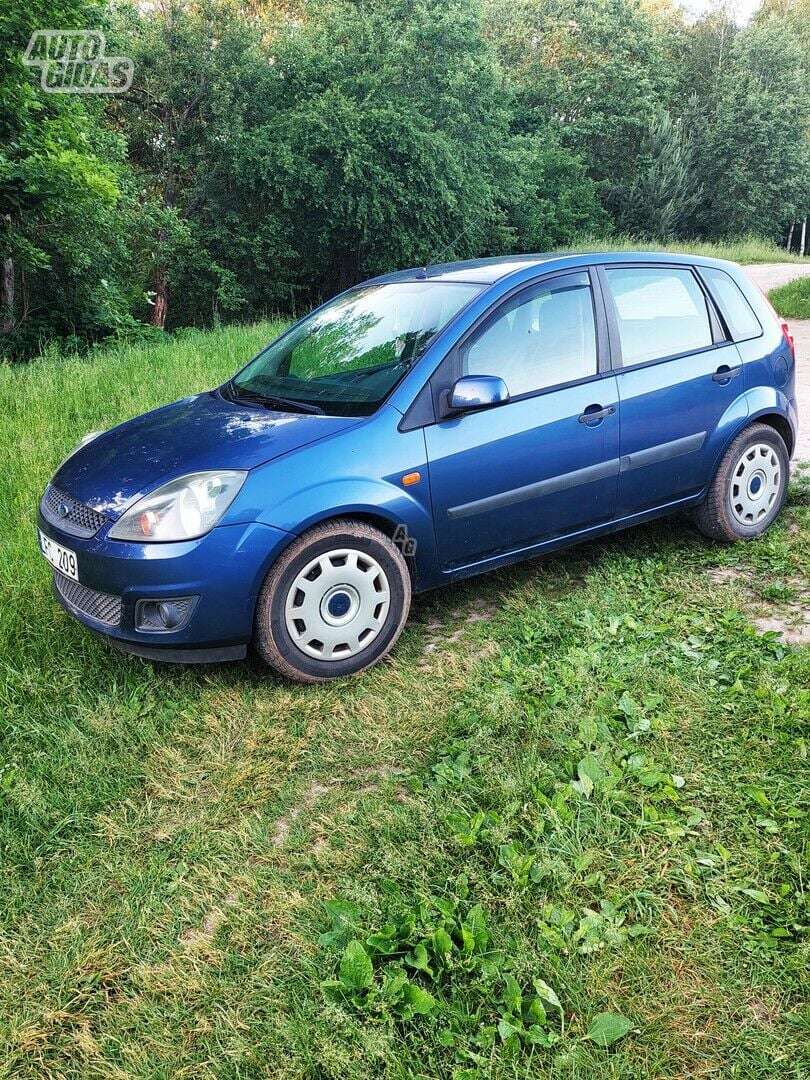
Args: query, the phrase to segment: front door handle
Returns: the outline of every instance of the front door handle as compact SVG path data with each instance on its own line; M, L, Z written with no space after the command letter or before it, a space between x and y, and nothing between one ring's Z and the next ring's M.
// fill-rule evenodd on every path
M712 376L712 380L723 385L727 384L734 378L741 374L742 368L739 366L732 368L727 365L721 365Z
M594 404L587 407L584 413L578 417L578 423L595 426L606 417L616 412L616 406L603 407L598 404Z

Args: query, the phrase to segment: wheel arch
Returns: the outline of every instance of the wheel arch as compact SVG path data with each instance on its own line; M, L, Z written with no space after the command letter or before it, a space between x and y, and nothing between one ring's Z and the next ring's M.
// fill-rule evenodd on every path
M777 432L784 440L790 457L795 447L796 437L795 408L785 394L772 388L760 386L753 388L742 395L730 406L715 431L720 437L715 444L715 454L710 476L713 477L728 448L739 434L754 423L764 423Z
M397 530L404 527L407 531L404 540L410 539L417 542L411 546L403 543L397 545L402 553L408 568L413 593L425 587L431 572L430 560L436 561L430 542L425 552L425 529L417 530L422 534L417 537L412 532L413 518L410 522L402 520L405 515L386 512L378 506L354 505L326 507L322 513L307 518L295 532L288 531L283 545L274 549L265 560L256 575L251 592L254 606L264 580L274 564L294 541L316 527L338 521L362 522L377 529L393 541Z
M420 463L421 482L410 488L401 484L402 473L398 470L394 475L375 479L359 476L343 476L320 480L305 486L285 485L262 516L271 524L297 537L315 527L334 520L347 519L371 525L393 540L398 529L404 543L398 545L406 559L414 592L432 587L440 582L429 482L426 465ZM402 549L406 543L411 555Z
M404 558L410 574L412 590L416 591L417 579L417 563L414 551L410 550L408 544L399 542L395 538L398 530L402 529L405 523L396 521L378 510L362 509L341 512L333 511L327 512L316 520L308 522L306 528L302 530L301 535L313 528L338 521L355 521L364 523L379 530L398 546Z
M792 436L792 426L784 415L772 410L764 409L746 417L744 422L739 424L724 448L723 454L700 500L693 507L694 519L699 529L709 538L729 542L752 539L766 531L777 517L785 502L789 469L778 469L774 481L779 501L774 509L772 497L765 506L753 514L740 515L746 500L742 489L747 483L742 479L740 488L734 489L735 477L744 477L744 470L753 458L748 449L759 441L768 441L764 429L782 437L784 423ZM788 455L790 443L786 443L778 453ZM754 492L763 486L761 480ZM766 519L761 523L763 512Z
M758 415L749 417L746 427L754 423L764 424L775 430L782 438L787 448L789 457L792 456L795 446L795 435L789 420L783 415L777 412L765 412Z

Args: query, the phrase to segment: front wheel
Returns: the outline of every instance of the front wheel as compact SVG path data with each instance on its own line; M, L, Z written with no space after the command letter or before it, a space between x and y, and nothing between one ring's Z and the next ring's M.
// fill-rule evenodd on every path
M288 677L301 682L320 682L352 674L368 668L386 655L396 642L407 619L411 598L410 573L401 552L385 534L361 521L337 520L317 526L300 536L269 570L258 599L255 620L254 646L265 661Z
M768 529L780 512L785 502L789 475L789 455L783 439L772 427L760 423L753 423L742 431L732 442L724 455L702 503L694 510L695 523L703 533L711 538L730 542L758 537Z

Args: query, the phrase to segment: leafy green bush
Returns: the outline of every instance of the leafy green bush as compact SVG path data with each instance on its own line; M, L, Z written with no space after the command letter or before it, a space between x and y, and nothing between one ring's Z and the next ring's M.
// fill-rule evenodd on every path
M332 919L332 928L320 937L321 945L343 949L336 978L321 982L321 991L328 1000L349 1006L367 1017L404 1023L419 1017L437 1017L452 1025L447 1035L463 1036L469 1033L453 1028L455 998L462 992L467 999L465 1013L475 1010L479 1028L471 1034L478 1050L492 1044L496 1037L516 1050L522 1045L552 1047L560 1038L554 1026L562 1023L562 1005L555 991L540 977L533 978L531 992L524 994L502 951L491 948L486 915L480 904L469 905L465 900L432 896L420 899L408 907L401 896L399 910L392 920L372 932L362 927L359 905L345 901L326 901L324 906ZM453 885L465 897L469 886L463 875Z

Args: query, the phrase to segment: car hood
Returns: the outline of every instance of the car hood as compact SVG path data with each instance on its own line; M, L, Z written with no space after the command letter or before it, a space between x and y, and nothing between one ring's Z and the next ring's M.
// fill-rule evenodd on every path
M231 403L216 391L191 397L139 416L101 435L67 459L52 478L56 487L115 520L135 497L179 476L208 469L249 469L359 422L354 417L337 417L270 411L260 406Z

